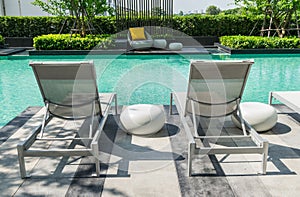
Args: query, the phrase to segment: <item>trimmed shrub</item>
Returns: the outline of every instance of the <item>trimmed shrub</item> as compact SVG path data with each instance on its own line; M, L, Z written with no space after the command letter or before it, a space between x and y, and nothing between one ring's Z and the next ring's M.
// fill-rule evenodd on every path
M178 30L188 35L193 36L213 36L236 35L250 35L250 32L252 32L252 35L260 35L260 29L262 25L263 21L263 16L257 16L253 17L241 15L189 15L187 16L173 16L173 25L174 29Z
M62 34L50 34L48 35L44 35L36 37L33 40L35 49L40 50L90 50L94 48L102 49L106 49L109 47L113 46L113 42L111 38L107 34L101 35L88 35L84 38L82 38L78 35Z
M117 33L116 26L116 18L113 16L96 16L93 20L92 22L91 20L92 25L95 29L96 33L101 34L113 34Z
M65 34L70 33L71 28L74 26L74 18L70 17L48 17L44 16L40 17L23 17L9 16L0 17L0 34L5 37L33 37L41 35L50 34L56 34L60 33ZM92 25L96 34L112 34L116 33L115 21L115 17L100 16L96 16L92 22Z
M169 20L162 22L158 18L155 24L161 23L161 26L171 27L190 36L219 36L217 37L228 35L250 35L258 36L263 23L263 16L233 15L209 15L193 14L195 15L179 16L175 16ZM74 18L70 17L20 17L4 16L0 18L0 34L5 37L33 37L46 34L56 34L61 33L65 34L70 33L70 29L74 26ZM116 18L113 16L96 16L90 23L91 27L94 28L93 34L113 34L117 33L116 22ZM149 20L141 21L143 19L137 18L135 19L131 19L131 24L147 24L151 25L153 21ZM123 23L123 27L126 28L127 23ZM293 35L296 31L289 32Z
M2 35L0 35L0 45L4 45L4 37L3 39Z
M168 24L161 22L161 26L173 26L173 29L180 31L191 36L211 36L234 35L249 35L252 29L253 35L259 35L263 17L253 17L238 15L189 15L187 16L175 16L167 22ZM0 18L0 34L6 37L33 37L46 34L70 33L70 29L74 26L74 18L70 17L48 17L44 16L40 17L26 17L4 16ZM96 16L91 22L91 26L96 30L92 33L101 34L116 34L116 18L111 16ZM131 24L152 24L151 20L141 21L138 19L132 19ZM124 23L124 28L127 26ZM156 24L158 24L159 18L158 20Z
M229 47L233 49L261 49L280 48L284 48L289 49L296 48L300 48L300 38L294 37L284 37L286 38L272 37L271 38L256 36L223 36L221 37L220 38L220 43L225 46Z
M5 17L0 17L0 34L1 34L5 37L32 37L44 34L59 33L60 30L64 23L65 23L65 25L69 24L72 22L71 18L63 17L15 17L7 16ZM63 33L66 33L70 31L70 28L65 27L67 28L63 28Z

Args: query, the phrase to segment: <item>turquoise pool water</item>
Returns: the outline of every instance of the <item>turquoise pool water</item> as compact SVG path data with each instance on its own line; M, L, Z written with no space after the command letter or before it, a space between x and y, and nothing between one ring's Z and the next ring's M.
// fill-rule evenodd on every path
M43 106L42 99L32 71L28 65L29 61L72 61L88 59L94 60L97 74L99 91L104 92L108 92L113 91L117 92L119 103L124 104L145 103L164 104L168 104L169 100L169 95L172 90L184 90L189 67L189 60L194 59L254 59L255 63L252 67L243 97L243 101L257 101L267 103L268 99L268 94L270 91L287 90L299 90L300 78L300 54L278 55L262 55L189 55L185 56L175 55L134 55L128 56L124 55L120 56L105 55L97 56L15 56L0 58L0 128L20 113L29 106Z

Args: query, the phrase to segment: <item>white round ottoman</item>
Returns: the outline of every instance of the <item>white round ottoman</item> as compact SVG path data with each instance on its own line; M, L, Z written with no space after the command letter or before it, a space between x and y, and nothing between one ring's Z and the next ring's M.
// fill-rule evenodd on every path
M271 129L271 128L275 126L276 123L278 118L276 110L271 106L267 104L256 102L245 102L240 104L240 106L242 113L244 119L258 132L266 131ZM232 117L231 115L232 120L237 127L241 128L241 126L238 120L232 115Z
M167 41L164 39L154 39L153 43L153 47L155 48L159 48L163 49L166 48L167 44Z
M181 50L183 48L183 44L181 43L170 43L169 45L169 49L172 50Z
M125 132L132 134L139 135L147 135L156 133L161 130L164 125L165 121L165 119L164 110L160 107L156 105L144 104L136 104L138 105L133 105L125 107L121 113L120 118L121 123Z

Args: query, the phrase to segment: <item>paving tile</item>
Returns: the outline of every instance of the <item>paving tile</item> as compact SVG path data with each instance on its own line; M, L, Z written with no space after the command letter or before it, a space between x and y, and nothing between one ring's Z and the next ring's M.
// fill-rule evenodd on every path
M141 136L129 135L121 130L118 131L110 160L110 166L108 170L108 174L119 173L121 177L107 178L105 181L104 188L102 196L164 196L168 195L175 196L180 196L180 191L173 157L174 155L171 148L168 136L168 132L164 128L157 134L149 136ZM122 173L128 175L123 177Z
M26 167L32 177L25 180L20 179L16 148L16 144L27 137L40 123L42 116L42 111L38 112L0 145L0 183L1 196L75 196L79 195L94 196L225 196L296 196L300 193L300 175L300 146L299 142L300 136L298 116L290 113L283 105L278 108L279 116L278 122L274 128L269 131L259 134L270 142L268 163L266 176L257 173L261 168L261 155L256 154L203 156L196 155L193 159L193 170L194 174L191 178L187 176L187 141L183 127L177 115L168 116L168 106L166 106L166 124L162 131L152 136L130 136L117 127L118 117L108 119L108 124L101 138L100 150L101 170L101 177L90 176L96 171L91 157L50 158L26 158ZM56 130L53 135L62 135L72 133L72 124L54 120L53 124L49 124L49 129ZM230 119L225 119L226 135L237 134L241 131L230 123ZM219 141L219 145L242 145L247 142L239 140ZM39 143L35 143L35 147L41 147L57 145L62 146L69 145L64 142L57 144ZM220 127L214 127L216 132ZM62 126L62 130L56 129ZM51 134L45 132L46 136Z

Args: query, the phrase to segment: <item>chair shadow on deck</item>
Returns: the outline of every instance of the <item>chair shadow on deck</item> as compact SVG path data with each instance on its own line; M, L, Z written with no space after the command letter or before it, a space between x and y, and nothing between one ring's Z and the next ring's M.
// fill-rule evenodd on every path
M272 143L270 143L269 148L269 155L268 162L272 163L276 168L279 171L270 171L266 174L271 175L294 175L297 173L291 170L290 170L288 166L281 160L286 159L299 159L300 161L300 149L289 146L283 146L278 144ZM286 135L292 131L291 127L285 124L277 122L277 124L270 130L264 133L265 136L284 135ZM300 119L299 114L295 113L283 113L285 114L292 117L296 121L300 122Z
M272 169L267 169L267 172L265 176L271 176L278 175L276 176L285 175L297 175L297 173L291 169L281 160L288 159L296 159L300 160L300 149L295 148L276 144L270 142L269 146L268 163L269 168L273 165ZM254 176L261 176L253 171L253 173L237 174L233 174L227 173L222 169L222 164L227 163L241 163L245 162L246 163L250 161L256 163L261 162L257 160L237 161L225 161L229 156L228 154L223 157L218 159L215 155L209 155L205 158L194 158L195 166L196 170L194 170L199 172L199 167L203 171L199 173L195 173L191 176L194 178L201 177L226 177L243 176L247 177ZM291 132L291 128L287 125L279 122L271 130L261 133L265 136L274 135L283 135ZM173 115L179 115L175 106L173 106ZM293 117L299 117L299 114L289 113L287 114ZM200 124L198 128L198 132L204 131Z
M269 142L268 164L269 162L268 167L273 165L272 169L268 169L266 175L271 176L278 175L276 176L285 175L297 175L297 172L291 170L287 164L282 161L285 159L295 159L300 161L300 149L281 145ZM229 155L225 155L222 159L217 159L217 157L213 155L209 155L208 160L213 166L215 171L211 173L196 173L193 175L194 177L199 176L259 176L256 174L237 174L239 175L225 173L221 165L223 163L232 163L226 161ZM277 135L283 135L291 132L291 129L287 124L277 123L272 129L262 133L266 136ZM294 113L290 114L287 115L295 115ZM299 117L298 113L295 117ZM241 163L241 160L236 162ZM250 161L253 162L260 162L258 161ZM249 161L244 161L247 162Z
M155 147L151 147L147 145L141 145L133 142L133 136L124 132L118 127L117 127L119 119L117 118L110 118L108 121L104 130L103 136L101 136L100 141L103 140L103 142L107 144L103 146L100 150L111 158L112 157L117 158L110 161L108 158L106 168L109 166L115 170L116 174L109 173L102 176L109 177L130 177L129 167L131 162L148 161L173 161L176 159L183 159L183 157L179 154L172 152L172 150L167 150L164 146L158 150L155 149ZM164 127L158 132L154 134L147 136L135 136L138 138L144 138L141 140L146 142L147 144L147 140L155 140L159 138L167 138L175 135L179 132L179 128L175 125L167 123L165 123ZM106 163L102 161L101 163ZM140 170L143 171L143 169Z
M77 169L76 173L71 177L78 178L88 178L97 179L120 177L130 177L129 170L129 163L133 161L147 161L151 160L155 161L164 160L185 160L185 156L172 152L154 150L150 147L137 145L132 143L132 136L127 134L119 129L118 124L119 118L109 114L106 124L100 137L100 145L99 149L102 153L100 165L101 172L99 177L91 177L91 174L96 170L94 164L90 157L78 157L70 159L70 157L63 157L57 165L51 176L45 175L45 177L62 177L66 178L71 176L63 173L64 166L73 165L78 161L76 160L83 158ZM270 143L269 150L268 166L274 166L275 168L267 170L267 175L296 175L296 173L287 166L282 160L285 159L300 159L300 149ZM191 177L212 176L260 176L255 173L235 174L226 173L223 169L221 165L225 163L230 163L230 161L226 161L228 155L225 155L223 158L219 159L214 155L210 155L204 160L214 167L213 171L201 173L196 173ZM180 131L179 125L166 123L163 129L159 132L153 135L149 136L149 138L162 138L174 136ZM267 135L277 135L289 133L292 129L288 126L278 122L273 129L262 134ZM115 173L109 173L108 169L110 165L117 169ZM121 158L118 161L110 163L110 159L112 156ZM178 116L177 110L173 106L173 116ZM71 143L69 148L73 148L79 144L75 143ZM35 175L31 178L42 178L44 175ZM81 130L88 126L88 122L83 124ZM195 158L198 165L203 165L201 160L199 164L199 159ZM117 151L114 151L114 146L118 146ZM247 162L249 161L235 161L239 163ZM203 130L199 127L199 131ZM148 137L144 137L146 141ZM256 163L260 161L252 161Z

